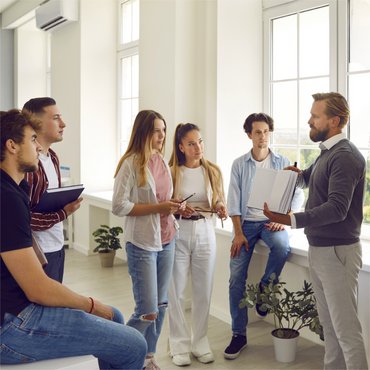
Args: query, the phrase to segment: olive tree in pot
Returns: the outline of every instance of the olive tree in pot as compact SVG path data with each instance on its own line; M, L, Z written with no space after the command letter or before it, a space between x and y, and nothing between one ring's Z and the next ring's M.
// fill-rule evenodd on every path
M243 298L238 306L242 308L247 307L251 308L258 304L261 310L273 315L275 328L272 332L274 343L276 359L281 362L289 362L294 361L295 357L297 343L300 329L307 327L319 336L323 341L323 330L319 320L314 294L311 283L304 281L302 289L297 291L290 291L284 287L286 283L281 281L274 283L275 275L271 274L269 285L266 285L261 292L259 283L247 285L246 291ZM291 342L291 348L287 350L288 342ZM279 348L282 344L284 349Z
M112 267L113 265L116 250L122 248L120 243L119 234L123 234L123 229L120 227L110 227L106 225L100 225L100 227L93 232L94 240L97 244L93 251L99 253L100 261L102 267Z

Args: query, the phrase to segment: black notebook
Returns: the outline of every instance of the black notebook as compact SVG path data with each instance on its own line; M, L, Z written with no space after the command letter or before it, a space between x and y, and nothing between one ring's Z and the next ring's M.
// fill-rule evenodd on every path
M42 195L39 203L30 211L41 213L55 212L63 209L65 205L74 201L78 199L84 188L82 184L77 185L67 186L64 187L47 189Z

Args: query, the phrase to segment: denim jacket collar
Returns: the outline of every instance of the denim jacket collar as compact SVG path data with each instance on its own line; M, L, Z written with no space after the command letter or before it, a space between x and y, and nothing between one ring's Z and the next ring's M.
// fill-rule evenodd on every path
M273 152L271 148L269 148L269 152L271 156L271 158L273 165L275 165L280 161L282 157L278 154ZM253 162L252 149L245 155L245 160L246 162L251 161Z

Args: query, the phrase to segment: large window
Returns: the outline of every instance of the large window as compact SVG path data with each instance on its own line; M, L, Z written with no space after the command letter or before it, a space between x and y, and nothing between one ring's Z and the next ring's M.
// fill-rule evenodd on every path
M288 157L293 162L298 161L300 168L304 168L311 164L318 155L317 145L309 140L309 128L307 123L312 101L311 93L330 90L330 76L331 68L330 64L329 15L329 5L324 5L314 8L298 10L291 13L269 19L267 26L270 37L267 45L270 51L269 56L270 73L267 80L268 84L266 89L268 105L267 109L275 120L275 128L272 140L272 145L276 151Z
M356 144L367 160L367 182L363 236L370 239L370 126L364 123L364 118L370 115L370 106L361 86L367 86L366 82L370 83L370 49L363 46L368 44L367 38L370 31L370 0L345 0L338 2L330 0L301 0L266 10L264 15L265 51L265 81L264 92L265 110L271 113L275 121L275 129L271 144L275 151L287 156L293 162L298 161L300 168L305 168L311 164L318 155L318 144L310 141L308 122L313 93L319 92L338 91L348 98L351 110L351 117L347 129L347 137Z
M370 34L370 0L351 0L348 5L346 14L349 25L349 34L348 36L349 44L347 48L347 60L346 67L347 71L346 78L348 97L351 111L351 115L349 127L349 137L357 146L360 149L367 161L367 165L364 214L364 223L362 232L366 237L370 239L370 126L366 118L370 116L370 110L369 99L366 92L365 87L370 86L370 50L368 38Z
M119 33L118 58L118 109L119 131L119 156L126 150L128 143L134 119L138 112L139 102L139 53L138 49L139 33L139 0L118 0L119 10Z

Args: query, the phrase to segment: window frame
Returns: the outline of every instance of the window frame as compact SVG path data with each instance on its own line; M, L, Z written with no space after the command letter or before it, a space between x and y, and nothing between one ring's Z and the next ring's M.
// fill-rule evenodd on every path
M357 72L350 72L348 66L350 24L349 23L349 14L350 0L345 1L327 0L301 0L293 2L287 2L277 6L265 7L263 14L264 67L263 72L263 103L264 111L271 114L272 110L272 39L272 20L278 18L300 12L324 6L329 6L329 46L329 81L330 91L337 91L347 98L349 95L349 76ZM295 149L298 157L298 153L306 147L299 142L295 145L280 145L272 142L270 147ZM362 228L361 238L365 240L370 240L370 225L363 223ZM298 100L297 107L297 122L299 122L300 109ZM346 128L348 138L350 139L350 130L351 124L349 123ZM307 121L309 118L309 112L307 112ZM299 136L299 123L297 126ZM299 38L297 41L299 48Z
M139 56L139 41L140 37L136 40L125 43L122 42L122 19L123 21L122 12L122 4L126 2L132 2L132 0L117 0L117 14L118 20L117 25L117 136L117 140L116 144L117 152L117 158L120 158L122 154L121 151L121 145L123 140L122 125L121 116L122 118L121 90L122 92L122 75L121 60L124 58L131 57L137 55ZM140 2L141 1L137 0L139 5L138 20L136 21L140 22ZM140 101L140 93L139 91L137 99Z

